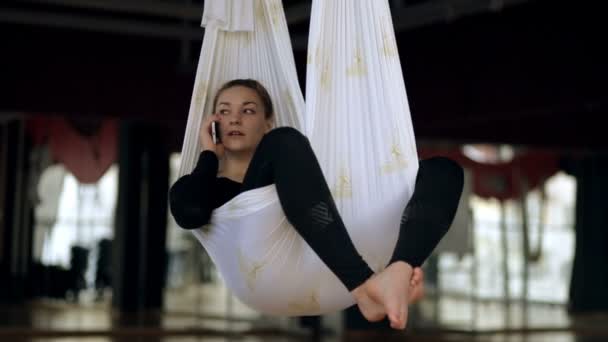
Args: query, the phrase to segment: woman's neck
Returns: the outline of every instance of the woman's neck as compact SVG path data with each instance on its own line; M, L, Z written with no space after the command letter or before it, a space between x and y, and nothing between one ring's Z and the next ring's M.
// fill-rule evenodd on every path
M249 165L253 156L253 153L226 153L220 163L220 170L219 175L230 179L237 182L242 183L246 172Z

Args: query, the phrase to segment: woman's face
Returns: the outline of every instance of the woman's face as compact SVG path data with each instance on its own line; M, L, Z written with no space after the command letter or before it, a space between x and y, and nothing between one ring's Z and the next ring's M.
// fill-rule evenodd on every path
M232 152L254 152L263 137L272 127L272 121L265 118L265 109L262 101L255 90L241 86L235 86L225 90L219 95L216 107L216 112L220 119L220 131L222 143L227 151Z

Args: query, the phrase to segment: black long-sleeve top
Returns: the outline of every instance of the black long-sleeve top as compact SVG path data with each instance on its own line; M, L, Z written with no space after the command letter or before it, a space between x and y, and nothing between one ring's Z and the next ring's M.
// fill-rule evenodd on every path
M217 177L219 162L216 154L211 151L203 151L200 155L196 166L191 174L183 176L174 183L170 190L169 196L170 202L170 210L178 225L186 229L196 229L208 223L210 219L212 211L230 200L240 193L241 183L232 180L224 177Z

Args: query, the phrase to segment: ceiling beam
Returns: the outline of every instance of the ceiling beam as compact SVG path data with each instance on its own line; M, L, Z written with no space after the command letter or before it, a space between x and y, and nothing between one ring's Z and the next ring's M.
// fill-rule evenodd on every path
M201 21L204 6L200 4L179 3L155 0L138 1L118 0L21 0L24 2L39 4L63 6L69 8L106 11L109 12L148 15L193 21ZM293 24L308 20L311 9L311 4L308 0L291 6L285 9L285 14L288 24Z
M405 7L395 7L392 12L394 27L396 33L416 28L427 26L438 23L448 23L463 17L488 12L498 12L507 7L524 3L530 0L435 0Z
M68 8L94 10L123 13L150 15L161 17L189 20L201 20L203 9L203 4L192 4L184 2L180 3L171 1L147 0L143 1L121 0L21 0L24 2L37 4L63 6Z
M202 40L204 29L177 23L173 24L157 23L147 20L103 18L92 15L74 15L32 10L4 9L0 12L0 22L16 24L35 25L100 32L135 35L184 40ZM500 10L507 7L524 3L530 0L436 0L408 6L402 4L393 8L392 15L396 33L433 24L449 22L465 16ZM75 8L102 10L116 12L162 16L190 21L202 19L202 5L178 4L155 0L137 1L111 0L24 0L31 3L60 5ZM311 7L310 2L302 2L285 9L288 24L295 24L309 19ZM292 35L292 45L295 50L306 50L308 38L306 34Z
M204 33L204 28L188 26L183 23L158 23L151 20L137 19L119 19L94 15L77 15L44 11L16 9L7 8L0 11L0 22L22 25L41 26L66 29L74 29L93 32L133 35L183 40L202 40ZM65 6L73 8L101 10L124 13L153 15L186 20L184 21L201 20L203 9L200 5L184 4L175 4L154 0L142 1L106 0L25 0L24 2ZM285 11L288 24L295 24L309 19L311 5L308 1L288 7ZM307 46L307 35L296 35L291 38L294 50L305 50Z
M75 29L87 31L146 36L153 37L198 40L202 39L204 32L204 28L198 28L186 27L182 24L164 24L145 21L118 19L112 19L81 15L77 16L73 15L44 12L37 12L22 10L5 9L0 12L0 22L15 24L52 27L57 28Z

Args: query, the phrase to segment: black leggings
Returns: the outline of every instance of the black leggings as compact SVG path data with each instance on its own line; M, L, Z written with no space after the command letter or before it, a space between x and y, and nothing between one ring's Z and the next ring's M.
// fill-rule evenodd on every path
M275 183L280 202L288 220L327 266L332 270L350 292L367 280L373 272L354 247L335 205L332 196L317 160L307 138L295 129L286 127L273 129L265 136L258 146L244 178L242 192ZM391 261L405 261L413 267L420 266L433 250L447 231L455 215L463 185L463 176L462 167L447 158L433 158L420 162L414 194L403 212L398 241Z

